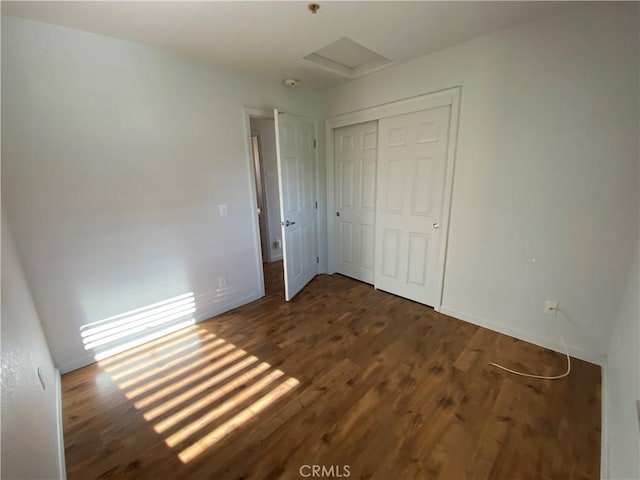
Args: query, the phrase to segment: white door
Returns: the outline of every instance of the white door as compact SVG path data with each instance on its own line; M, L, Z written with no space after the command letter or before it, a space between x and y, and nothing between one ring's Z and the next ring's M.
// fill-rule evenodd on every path
M314 174L315 164L315 126L311 121L284 112L280 112L276 109L274 114L276 133L276 144L282 228L285 288L285 297L288 302L317 274L318 265L316 239L317 225Z
M440 251L444 244L440 229L444 192L445 176L450 119L450 105L381 119L379 125L379 148L377 178L376 240L375 287L432 306L439 305L439 296L442 271Z
M377 121L334 129L334 150L336 181L336 218L337 272L368 283L374 283L374 234L375 212L375 188L377 145Z

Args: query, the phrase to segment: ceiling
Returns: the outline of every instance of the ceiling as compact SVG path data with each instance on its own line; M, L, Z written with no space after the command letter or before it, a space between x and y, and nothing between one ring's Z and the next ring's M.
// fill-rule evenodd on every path
M311 90L322 90L357 76L330 69L331 64L316 64L304 58L345 37L388 60L382 67L403 62L490 32L506 28L575 6L575 2L405 2L398 1L366 2L325 1L316 15L307 10L307 2L288 1L228 2L57 2L2 2L2 14L36 20L141 43L220 63L252 75L276 79L295 78ZM362 75L372 70L363 70Z

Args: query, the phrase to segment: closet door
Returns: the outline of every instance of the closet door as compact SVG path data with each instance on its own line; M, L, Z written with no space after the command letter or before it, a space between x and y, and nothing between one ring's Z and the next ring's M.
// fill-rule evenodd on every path
M375 194L375 183L377 148L377 121L334 129L334 150L336 181L336 218L337 272L368 283L374 283L374 248Z
M450 120L450 105L381 119L379 123L380 136L377 175L377 205L375 225L375 287L432 306L439 304L440 251L444 243L439 227L441 221Z

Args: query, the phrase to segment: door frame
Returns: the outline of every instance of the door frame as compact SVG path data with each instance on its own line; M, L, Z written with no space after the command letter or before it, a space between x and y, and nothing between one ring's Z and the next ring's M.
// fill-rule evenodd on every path
M327 165L327 238L328 260L327 267L329 275L336 273L336 255L337 251L336 238L335 199L335 169L334 146L334 129L346 126L377 120L388 117L449 105L451 109L445 179L443 199L441 229L443 233L442 238L442 245L438 265L440 271L438 277L438 285L437 304L433 306L436 311L441 311L449 236L449 231L458 128L461 93L461 86L450 88L392 102L378 105L328 118L325 122L325 142ZM378 134L378 149L380 139Z

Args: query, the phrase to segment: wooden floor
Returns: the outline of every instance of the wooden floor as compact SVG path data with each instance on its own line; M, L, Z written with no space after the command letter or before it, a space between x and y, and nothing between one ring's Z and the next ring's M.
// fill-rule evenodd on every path
M63 411L68 479L115 478L176 479L180 478L251 479L346 478L409 479L532 479L599 478L600 448L600 369L591 364L574 359L569 378L555 381L533 380L508 374L488 365L489 360L550 375L565 370L564 356L437 313L430 308L375 290L371 286L340 276L318 276L290 304L283 301L281 263L267 265L267 296L253 303L63 377ZM311 478L313 464L326 467Z

